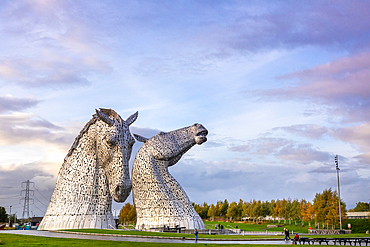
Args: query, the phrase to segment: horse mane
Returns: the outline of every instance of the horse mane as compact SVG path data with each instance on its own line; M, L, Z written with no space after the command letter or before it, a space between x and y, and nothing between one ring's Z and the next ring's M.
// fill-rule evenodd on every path
M84 135L83 134L87 132L90 126L96 123L99 119L99 117L95 114L94 113L92 119L90 119L90 121L86 123L82 130L80 132L75 139L74 142L70 148L65 158L64 157L64 162L66 161L68 157L72 155L73 152L77 147L79 143L80 138ZM114 110L110 109L106 109L100 108L101 112L102 112L108 116L112 116L115 118L120 119L118 120L122 123L123 120L122 119Z

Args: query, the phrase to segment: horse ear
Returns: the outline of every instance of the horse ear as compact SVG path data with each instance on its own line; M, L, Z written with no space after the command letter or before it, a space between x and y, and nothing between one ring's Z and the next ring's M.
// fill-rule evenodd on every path
M129 127L134 121L135 123L136 118L137 120L138 114L138 110L137 112L133 114L129 117L126 119L126 123L128 124Z
M133 134L135 138L137 141L145 143L145 142L149 139L142 136L135 134Z
M101 120L106 123L110 126L112 126L114 123L114 121L110 119L107 115L100 111L96 109L95 108L96 112L96 113L100 120Z

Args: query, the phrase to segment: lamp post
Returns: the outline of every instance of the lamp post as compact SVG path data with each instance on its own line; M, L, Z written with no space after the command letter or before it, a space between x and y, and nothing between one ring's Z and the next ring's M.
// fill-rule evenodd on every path
M10 205L10 209L9 218L9 225L8 229L10 229L11 217L11 211L12 205Z
M340 193L340 189L339 176L339 169L340 171L338 164L339 166L338 159L338 155L336 155L335 158L336 169L337 173L338 189L338 194L339 200L338 198L339 204L339 210L340 226L340 230L342 230L342 226L341 211Z

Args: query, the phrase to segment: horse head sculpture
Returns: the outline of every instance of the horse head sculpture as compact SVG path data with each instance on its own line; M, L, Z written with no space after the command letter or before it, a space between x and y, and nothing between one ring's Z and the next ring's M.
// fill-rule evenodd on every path
M124 120L113 110L100 108L93 117L84 127L76 138L63 163L58 175L56 186L44 217L38 228L40 230L46 230L80 228L115 228L112 212L112 198L118 202L124 202L129 195L132 187L129 172L129 160L131 155L132 147L135 141L130 132L129 127L137 118L138 114L137 112Z
M168 132L161 132L150 139L134 134L136 139L144 143L135 158L132 174L133 196L137 216L136 229L140 229L159 228L164 226L173 227L179 226L189 229L205 229L203 221L194 209L188 197L182 187L168 171L168 167L172 166L180 160L183 154L196 144L201 144L207 141L208 130L200 124L194 124L194 125L180 129Z
M101 109L96 111L96 116L102 121L98 121L97 126L97 136L96 149L98 150L97 155L97 161L105 171L108 181L108 185L110 193L113 199L118 202L124 202L131 192L131 181L129 173L129 164L128 164L131 154L133 145L135 141L130 132L129 127L136 119L138 114L137 112L129 117L125 122L116 112L110 109ZM112 120L109 116L113 116Z

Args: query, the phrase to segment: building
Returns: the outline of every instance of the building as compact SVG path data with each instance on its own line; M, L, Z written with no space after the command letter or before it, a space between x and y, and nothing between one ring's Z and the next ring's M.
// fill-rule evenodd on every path
M347 219L370 219L370 212L347 212L346 215Z

